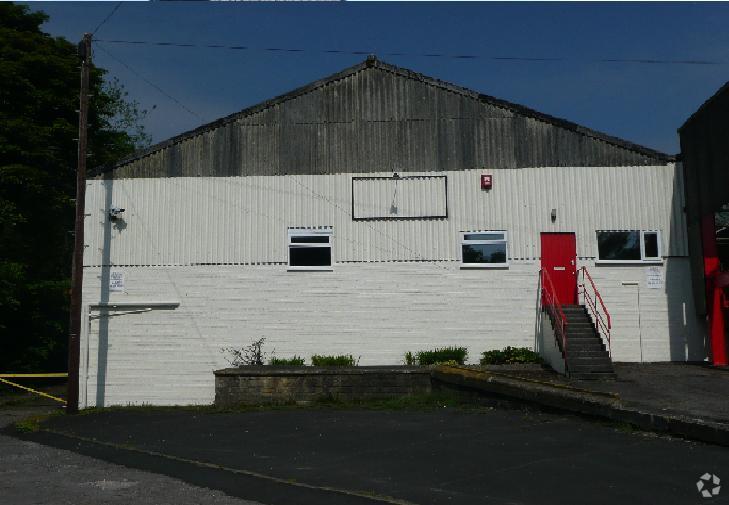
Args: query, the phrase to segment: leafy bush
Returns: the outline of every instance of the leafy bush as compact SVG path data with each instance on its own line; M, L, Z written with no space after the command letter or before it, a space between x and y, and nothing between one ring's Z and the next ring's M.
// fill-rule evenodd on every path
M427 351L420 351L415 354L408 352L405 355L405 364L417 364L423 366L435 364L456 364L463 365L468 356L467 347L445 347Z
M231 366L237 367L249 365L263 365L265 360L265 353L261 350L266 338L260 338L249 345L238 349L231 347L220 348L222 353L227 353L230 357L226 356L225 358Z
M294 356L290 358L283 358L271 357L268 363L269 365L278 366L303 366L305 362L304 358L298 356Z
M480 360L480 365L507 364L523 364L528 363L541 364L543 361L539 354L526 347L512 347L508 346L501 350L484 351Z
M311 358L311 362L313 366L356 366L358 361L357 359L357 363L352 355L327 356L321 355L313 355Z

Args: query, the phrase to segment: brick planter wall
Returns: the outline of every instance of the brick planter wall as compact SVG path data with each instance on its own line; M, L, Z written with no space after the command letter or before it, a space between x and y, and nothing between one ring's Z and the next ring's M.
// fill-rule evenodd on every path
M249 405L275 403L304 402L328 396L342 400L354 400L368 398L385 398L427 393L431 392L431 371L422 367L396 366L322 367L264 366L246 366L215 371L215 402L216 406Z

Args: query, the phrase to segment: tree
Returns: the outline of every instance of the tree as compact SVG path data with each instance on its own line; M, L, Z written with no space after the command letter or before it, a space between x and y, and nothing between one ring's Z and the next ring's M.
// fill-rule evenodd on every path
M76 45L62 38L53 37L40 30L48 15L41 12L31 12L28 7L2 2L0 6L0 371L65 370L66 366L71 253L73 245L73 228L78 127L79 62ZM149 140L140 124L145 112L139 110L136 103L128 101L123 87L115 80L105 80L105 70L94 66L90 79L89 142L89 167L105 165L130 154Z

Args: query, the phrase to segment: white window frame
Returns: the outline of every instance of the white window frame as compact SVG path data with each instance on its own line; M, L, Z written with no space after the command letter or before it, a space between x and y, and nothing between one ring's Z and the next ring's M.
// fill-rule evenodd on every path
M461 263L460 268L465 269L500 269L509 268L509 249L508 232L504 230L481 230L477 231L470 231L460 232L460 245ZM504 263L465 263L463 257L463 245L498 244L505 244L506 259ZM464 236L473 234L502 234L504 239L494 240L467 240Z
M334 258L332 245L333 239L333 228L288 228L287 239L288 271L333 271ZM330 248L330 265L324 266L291 266L291 256L290 252L292 247L295 248ZM328 242L310 243L300 243L292 242L292 237L299 237L302 236L324 236L328 237Z
M625 229L621 230L595 230L595 241L596 247L595 264L663 264L661 230L650 229L644 230L638 230L634 229L630 230ZM639 232L639 243L641 260L604 260L600 258L598 235L601 232ZM645 234L655 234L657 242L657 250L658 256L654 257L645 257Z

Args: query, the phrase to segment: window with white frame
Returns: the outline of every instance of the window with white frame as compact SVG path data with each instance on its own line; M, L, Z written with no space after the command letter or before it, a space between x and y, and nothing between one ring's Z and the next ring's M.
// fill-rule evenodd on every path
M611 262L650 262L661 261L660 232L655 230L600 230L596 231L598 247L598 261Z
M288 266L290 270L330 270L332 263L332 228L312 229L298 229L290 228L288 231L288 245L289 257Z
M474 232L461 232L462 266L467 267L485 268L494 267L503 267L508 266L507 257L507 231L478 231Z

